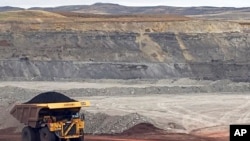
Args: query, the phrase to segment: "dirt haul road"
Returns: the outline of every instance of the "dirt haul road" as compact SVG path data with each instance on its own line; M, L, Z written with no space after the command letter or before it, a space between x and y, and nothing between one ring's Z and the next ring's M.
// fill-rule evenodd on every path
M135 133L135 134L126 135L108 136L88 135L85 136L85 141L227 141L227 139L226 137L222 138L212 137L202 137L193 135L183 134L168 134L154 133L152 132L148 134L140 134L140 135ZM21 141L21 137L20 134L16 133L12 133L13 129L9 128L11 129L5 129L0 131L0 141ZM132 133L135 130L131 130Z

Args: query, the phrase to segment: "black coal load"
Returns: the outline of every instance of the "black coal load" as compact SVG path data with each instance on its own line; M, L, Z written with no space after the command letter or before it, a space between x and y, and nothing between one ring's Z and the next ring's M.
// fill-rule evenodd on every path
M23 104L34 104L49 103L54 103L69 102L76 102L76 100L70 98L60 93L56 92L44 92L46 93L42 93L36 96L29 101Z

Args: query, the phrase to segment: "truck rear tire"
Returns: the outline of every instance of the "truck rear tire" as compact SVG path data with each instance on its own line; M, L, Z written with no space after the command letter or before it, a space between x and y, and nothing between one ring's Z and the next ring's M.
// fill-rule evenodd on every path
M48 128L46 127L42 128L41 128L39 132L40 136L40 141L56 141L56 137L54 133L50 132Z
M35 132L33 128L26 126L28 127L24 127L22 130L22 141L35 141L36 140L36 136Z

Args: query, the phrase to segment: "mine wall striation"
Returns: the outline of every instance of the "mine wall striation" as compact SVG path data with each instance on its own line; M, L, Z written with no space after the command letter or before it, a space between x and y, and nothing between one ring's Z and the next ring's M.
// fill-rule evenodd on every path
M229 79L235 81L250 81L250 34L241 32L210 33L184 33L162 32L145 32L141 33L133 32L103 32L105 31L67 32L38 32L4 32L0 33L0 80L71 80L94 79L153 79L182 78L205 79L210 80Z

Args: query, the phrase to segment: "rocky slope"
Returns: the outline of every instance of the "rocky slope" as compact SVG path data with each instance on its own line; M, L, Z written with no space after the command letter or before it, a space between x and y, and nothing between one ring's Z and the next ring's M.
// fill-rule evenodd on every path
M240 24L231 22L208 21L187 19L180 21L154 21L156 22L142 21L127 21L128 17L124 17L123 19L109 18L110 21L94 21L97 19L85 18L79 18L74 21L69 17L58 14L43 12L26 11L25 14L30 16L35 15L36 18L28 18L24 16L16 21L8 15L8 19L4 18L0 19L0 25L1 29L0 34L0 69L1 67L0 75L2 80L45 80L68 79L78 80L85 79L135 79L139 78L144 79L181 78L186 77L198 79L210 79L214 80L223 79L228 79L240 81L250 81L250 66L248 62L250 61L250 36L245 27Z

